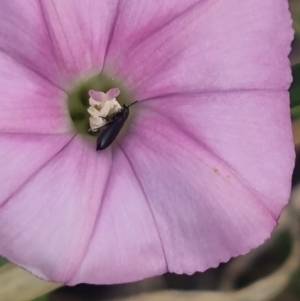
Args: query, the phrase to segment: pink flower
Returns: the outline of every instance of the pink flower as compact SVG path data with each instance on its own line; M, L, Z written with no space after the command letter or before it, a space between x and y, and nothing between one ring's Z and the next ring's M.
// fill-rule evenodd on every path
M288 55L293 34L287 0L201 0L150 1L146 0L88 0L84 1L70 0L1 0L0 5L0 101L1 107L0 130L0 183L0 254L41 278L68 283L114 283L134 281L167 272L191 274L212 267L255 248L269 238L281 211L288 201L294 157L290 118L288 89L291 79ZM85 88L96 90L91 83L81 84L88 78L95 78L101 71L99 85L108 80L116 83L107 88L120 88L122 96L128 92L127 101L141 101L133 107L122 134L112 146L100 152L95 152L95 139L79 131L79 121L72 122L69 117L79 102L75 99ZM80 106L77 118L88 118L88 113Z

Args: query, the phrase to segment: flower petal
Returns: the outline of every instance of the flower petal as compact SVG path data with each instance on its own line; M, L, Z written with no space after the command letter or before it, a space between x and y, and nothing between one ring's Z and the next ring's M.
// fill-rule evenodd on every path
M128 161L127 157L120 149L115 150L113 160L113 165L111 169L110 174L101 208L89 246L81 265L68 283L72 285L83 282L88 283L99 283L106 284L130 282L165 273L167 269L163 251L157 227L150 208L151 204L146 200L143 190L140 185L138 177Z
M57 71L57 66L53 56L52 49L43 17L41 11L40 2L36 0L29 0L25 2L16 0L1 1L0 18L1 22L0 33L0 39L1 43L0 48L0 57L1 61L5 60L8 57L15 62L15 65L20 65L35 73L42 78L56 85L61 87L60 82L60 78Z
M135 123L131 128L131 139L125 139L121 144L140 182L154 216L164 249L168 270L177 273L192 273L216 266L234 256L243 254L263 243L271 234L282 208L287 204L290 192L291 178L294 162L294 154L287 92L230 92L217 94L193 95L182 100L180 96L143 102ZM159 112L153 102L157 102L162 105Z
M0 97L1 114L0 123L0 132L19 133L41 133L45 134L66 133L72 131L72 125L70 121L67 105L67 94L31 70L30 70L9 57L6 57L0 53L0 88L1 86Z
M0 194L0 206L6 202L24 185L41 169L58 153L61 151L71 138L69 135L42 135L8 134L0 134L0 142L1 146L0 151L0 163L1 167L0 178L1 187Z
M0 55L8 55L18 63L35 72L55 85L65 89L70 82L88 74L92 74L101 70L109 41L118 0L99 1L88 0L84 1L64 0L30 0L21 3L17 0L3 1L1 3L0 20L1 18L0 38L1 42Z
M110 152L95 153L94 146L84 142L81 137L77 136L50 160L47 165L41 167L6 203L1 206L0 215L0 253L11 261L25 268L39 277L53 281L66 282L71 277L81 261L94 227L95 221L101 201L101 196L104 191L107 177L111 162ZM3 170L4 175L7 170Z
M132 89L139 100L164 94L197 91L215 91L263 89L276 90L287 89L291 79L287 55L290 51L290 44L293 37L290 14L288 10L288 2L284 0L273 1L269 0L262 1L258 0L198 1L175 1L174 8L181 6L181 10L174 15L174 10L169 8L170 16L163 8L160 12L160 2L144 0L138 1L126 11L125 4L119 9L120 15L116 23L113 40L107 58L107 70L113 69ZM149 18L143 17L141 10L148 6L152 8ZM129 36L134 27L138 27L137 32ZM128 42L120 43L128 37Z
M47 29L51 43L51 49L60 70L69 81L90 73L90 74L101 71L106 53L106 49L109 41L118 0L100 1L89 0L83 1L66 0L62 1L58 0L41 0L41 9L43 14L45 25Z
M289 114L287 92L232 92L187 95L182 102L182 96L163 98L142 103L128 138L119 141L119 147L115 153L111 176L95 229L85 256L79 269L70 280L69 285L84 281L92 283L116 283L138 280L168 271L191 274L197 271L203 271L235 256L243 254L263 243L270 235L281 211L288 201L294 160L293 142ZM161 105L161 110L157 111L156 102ZM170 108L169 103L175 104Z
M0 55L0 66L9 66L6 79L3 67L0 85L11 85L12 78L22 90L13 92L12 86L3 89L2 101L6 114L0 122L0 131L53 133L66 132L65 107L60 107L60 101L65 94L53 87L80 75L99 70L107 57L107 70L113 70L131 85L135 84L134 93L143 99L161 94L174 93L168 97L159 97L140 104L140 109L127 137L112 151L95 152L94 147L77 137L65 146L66 135L42 142L42 151L35 162L18 176L16 166L39 145L35 136L25 145L24 137L0 136L6 147L0 153L0 161L12 155L17 157L16 163L3 170L2 180L6 185L3 191L4 199L0 212L0 253L12 261L45 279L73 284L80 282L101 283L112 283L136 280L165 272L190 273L201 271L248 251L260 244L269 237L281 210L287 203L294 157L287 92L274 92L288 88L290 78L287 57L291 33L286 1L246 1L230 0L225 4L220 1L174 1L171 11L169 4L159 4L143 0L130 7L130 14L126 15L122 2L108 1L28 1L28 19L39 8L43 13L44 28L40 18L34 17L24 29L16 29L18 18L23 22L27 20L14 1L4 3L4 30L0 29L0 36L5 40ZM37 30L37 37L44 37L46 28L50 37L51 51L46 53L48 65L41 71L43 60L34 61L33 55L41 56L41 45L26 49L25 55L13 45L29 40ZM16 183L6 183L6 177L16 177ZM148 5L148 18L139 12ZM19 158L17 150L24 145L24 151ZM129 22L124 18L131 14L136 17ZM61 71L63 80L57 77L56 70ZM123 48L123 38L130 42ZM13 39L5 37L5 29L9 34ZM124 28L124 37L117 32ZM225 14L230 9L236 15ZM14 79L11 70L19 75ZM44 106L48 99L52 105ZM8 12L14 17L8 20ZM200 91L205 93L182 93ZM89 4L89 13L84 9ZM132 28L141 28L137 33ZM16 122L10 125L15 115ZM55 60L55 67L49 66ZM56 145L50 148L50 141Z

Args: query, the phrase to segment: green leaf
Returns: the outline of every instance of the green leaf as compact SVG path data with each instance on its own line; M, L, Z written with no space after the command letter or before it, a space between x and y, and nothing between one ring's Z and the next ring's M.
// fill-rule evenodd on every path
M1 267L7 263L9 262L4 258L0 257L0 267Z
M33 300L31 301L48 301L48 296L42 296L44 297L40 297Z
M296 106L292 108L291 111L291 115L292 119L296 119L300 117L300 106Z
M292 117L293 119L298 118L300 117L300 64L299 64L292 66L292 70L293 80L292 84L290 88L290 104Z
M294 18L294 22L293 25L295 26L293 26L295 30L295 34L298 36L300 36L300 15L294 15L293 18Z

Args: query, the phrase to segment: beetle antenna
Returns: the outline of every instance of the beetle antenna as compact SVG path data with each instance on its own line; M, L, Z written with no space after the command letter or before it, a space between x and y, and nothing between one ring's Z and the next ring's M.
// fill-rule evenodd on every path
M126 107L129 107L133 105L139 101L137 100L135 101Z

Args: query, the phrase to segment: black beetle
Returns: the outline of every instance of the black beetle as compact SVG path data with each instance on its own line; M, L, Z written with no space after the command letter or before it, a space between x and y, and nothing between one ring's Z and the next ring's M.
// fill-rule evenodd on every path
M111 116L106 117L107 123L107 124L98 129L99 134L97 138L97 146L96 150L103 150L112 144L112 143L120 132L123 126L129 115L129 107L139 101L135 101L129 105L124 104L119 112L116 113Z

